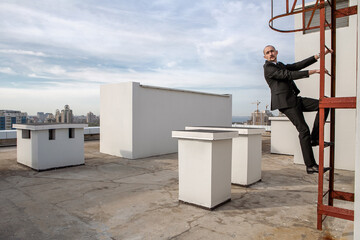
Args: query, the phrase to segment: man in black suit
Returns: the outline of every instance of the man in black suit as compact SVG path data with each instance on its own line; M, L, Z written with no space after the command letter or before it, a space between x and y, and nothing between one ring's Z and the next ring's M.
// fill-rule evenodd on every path
M320 73L320 69L312 70L301 70L314 63L319 59L319 55L315 55L296 63L284 65L283 63L277 61L278 51L272 46L268 44L263 51L265 60L264 69L264 76L271 90L271 110L279 109L279 111L285 114L294 125L299 133L299 138L302 152L308 175L319 171L319 168L315 161L312 146L316 146L319 145L319 100L315 99L297 96L300 92L294 81L295 80L303 78L308 78L311 74ZM309 128L304 118L303 112L310 112L312 111L317 111L312 133L310 134ZM326 109L325 114L325 120L327 117L330 109ZM332 50L326 50L325 54L332 52ZM324 168L325 173L330 168Z

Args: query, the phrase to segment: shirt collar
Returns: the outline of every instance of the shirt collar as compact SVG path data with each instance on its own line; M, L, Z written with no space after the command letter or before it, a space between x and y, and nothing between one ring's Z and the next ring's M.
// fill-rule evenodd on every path
M273 62L266 60L266 62L276 65L280 62Z

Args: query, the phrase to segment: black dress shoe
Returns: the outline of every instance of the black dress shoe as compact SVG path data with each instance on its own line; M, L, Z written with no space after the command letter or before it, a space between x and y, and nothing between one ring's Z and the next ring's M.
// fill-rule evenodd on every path
M316 163L314 166L310 167L306 167L306 170L308 174L318 173L319 171L319 167ZM332 168L328 167L324 167L324 169L323 167L324 173L330 170Z
M319 141L317 140L312 140L311 142L311 146L318 146L319 145ZM324 142L324 147L328 147L334 145L334 143L332 142Z

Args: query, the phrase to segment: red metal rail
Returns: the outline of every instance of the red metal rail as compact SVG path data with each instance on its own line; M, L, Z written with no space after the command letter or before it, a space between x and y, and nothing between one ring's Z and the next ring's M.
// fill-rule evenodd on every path
M301 2L296 9L297 0L292 0L292 5L290 0L286 0L286 12L280 15L274 16L273 7L273 0L271 0L271 18L269 21L269 27L274 30L279 32L286 33L302 31L320 28L320 25L310 27L316 10L323 8L325 4L324 1L316 0L315 4L311 6L305 6L305 0L301 0ZM296 15L297 14L302 14L302 27L294 29L287 30L285 29L281 29L274 27L274 21L281 18L288 17ZM357 14L357 6L353 6L345 8L336 10L335 13L336 18ZM305 20L305 13L311 11L312 11L310 19L306 24ZM330 28L331 24L326 22L325 27ZM289 10L290 3L292 6L291 10Z

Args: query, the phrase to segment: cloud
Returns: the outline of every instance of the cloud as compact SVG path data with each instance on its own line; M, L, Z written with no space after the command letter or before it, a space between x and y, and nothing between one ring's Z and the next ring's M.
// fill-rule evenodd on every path
M293 58L292 41L291 35L282 35L270 30L268 24L270 13L270 4L261 0L247 1L219 0L179 1L164 0L146 1L80 1L66 0L51 2L45 0L25 1L2 0L0 4L0 69L2 86L22 89L29 98L33 94L44 94L45 89L56 89L66 92L67 100L75 99L76 95L67 95L69 89L96 89L102 84L135 81L149 85L187 89L207 89L213 91L229 91L235 94L239 93L230 89L244 89L241 93L251 98L256 97L248 90L263 91L266 87L262 71L263 58L262 53L263 46L270 44L276 45L280 52L280 56L287 60ZM0 95L0 102L9 102L5 97ZM54 99L63 95L55 94ZM23 108L20 103L17 108ZM234 110L239 108L234 104Z
M17 50L13 49L0 49L0 53L7 54L13 54L28 55L37 56L46 57L46 54L45 54L41 52L37 52L24 50L18 49Z
M12 71L14 70L9 67L3 67L1 68L0 69L0 73L2 73L12 75L16 75L16 72Z

